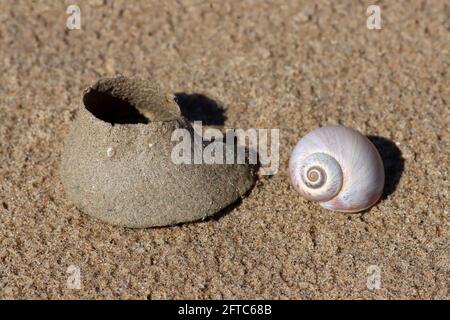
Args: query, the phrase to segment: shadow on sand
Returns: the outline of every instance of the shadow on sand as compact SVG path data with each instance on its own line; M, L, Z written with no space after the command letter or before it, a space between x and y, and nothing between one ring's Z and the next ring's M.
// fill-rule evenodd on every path
M373 143L379 152L383 161L385 172L385 184L381 200L385 199L391 194L395 191L402 174L404 170L404 158L403 158L400 150L395 143L385 138L377 136L368 136L369 140Z

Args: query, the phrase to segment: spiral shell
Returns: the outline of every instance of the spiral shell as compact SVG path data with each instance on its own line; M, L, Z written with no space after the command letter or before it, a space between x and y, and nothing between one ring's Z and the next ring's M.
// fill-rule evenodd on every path
M385 177L382 160L374 145L364 136L355 130L341 126L325 126L309 133L300 140L294 148L289 163L290 174L293 186L306 199L317 202L324 208L336 211L347 212L357 212L365 210L375 204L379 199L383 191Z

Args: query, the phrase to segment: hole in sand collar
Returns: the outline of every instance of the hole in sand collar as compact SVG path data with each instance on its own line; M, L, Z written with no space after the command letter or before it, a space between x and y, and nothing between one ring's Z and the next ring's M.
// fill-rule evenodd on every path
M138 109L129 102L124 99L115 96L109 92L103 92L96 89L92 89L83 96L83 102L87 110L93 114L96 118L112 124L136 124L141 123L145 124L149 123L149 119L140 113Z

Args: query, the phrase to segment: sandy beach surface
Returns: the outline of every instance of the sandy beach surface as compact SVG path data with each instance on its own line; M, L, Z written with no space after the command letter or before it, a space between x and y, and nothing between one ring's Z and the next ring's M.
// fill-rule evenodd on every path
M204 299L448 299L450 263L449 243L450 85L449 73L450 9L447 1L376 1L381 9L381 31L366 28L367 4L354 1L274 1L253 0L233 1L198 0L176 1L0 1L0 298L28 298L51 299L71 298ZM164 90L179 94L187 108L196 108L192 119L227 128L263 128L280 130L280 167L277 175L260 177L248 196L212 219L173 227L135 230L107 225L81 213L66 197L58 173L64 140L81 101L82 90L100 78L119 74L156 80ZM386 171L386 187L381 201L365 213L347 214L328 211L300 197L290 184L287 166L291 148L306 133L325 124L341 124L358 130L370 137L382 155ZM66 7L75 3L81 10L81 30L68 30Z

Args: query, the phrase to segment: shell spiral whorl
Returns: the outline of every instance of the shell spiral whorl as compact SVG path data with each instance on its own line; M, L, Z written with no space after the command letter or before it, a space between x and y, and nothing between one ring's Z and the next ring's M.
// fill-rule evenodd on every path
M299 177L297 177L300 187L304 194L305 198L314 201L326 201L332 199L340 190L342 185L343 177L341 168L338 162L332 157L324 153L314 153L305 158L305 160L301 163L298 171Z

